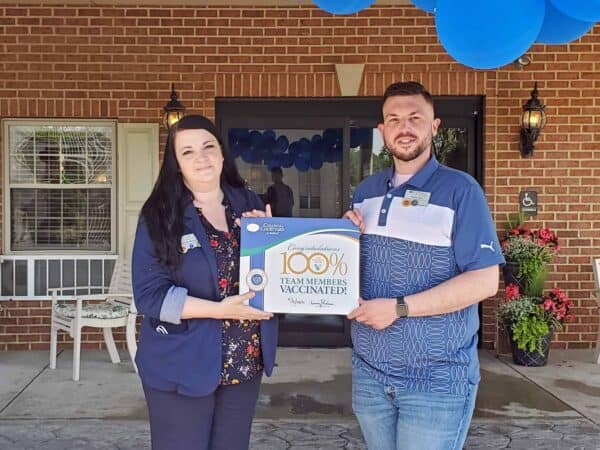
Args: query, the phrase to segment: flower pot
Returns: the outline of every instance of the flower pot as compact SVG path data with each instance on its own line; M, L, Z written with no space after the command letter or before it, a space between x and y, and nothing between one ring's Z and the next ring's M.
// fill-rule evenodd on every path
M523 277L517 277L518 272L519 274L520 267L519 263L508 261L502 268L502 272L505 285L514 284L519 287L520 292L524 292L526 285L526 279Z
M526 350L519 349L512 338L512 331L507 326L510 339L513 362L517 365L533 367L538 367L545 366L548 361L548 357L550 349L550 344L552 337L552 331L551 331L542 337L542 354L537 351L530 352Z

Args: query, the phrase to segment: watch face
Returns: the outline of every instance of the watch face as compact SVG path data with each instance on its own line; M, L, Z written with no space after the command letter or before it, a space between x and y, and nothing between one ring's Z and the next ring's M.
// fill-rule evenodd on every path
M404 304L398 304L396 307L396 311L398 316L401 317L407 317L408 313L408 309L406 305Z

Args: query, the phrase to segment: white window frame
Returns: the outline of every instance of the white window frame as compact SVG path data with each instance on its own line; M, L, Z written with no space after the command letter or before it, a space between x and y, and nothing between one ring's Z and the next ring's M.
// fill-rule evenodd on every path
M2 119L4 176L3 185L3 234L4 238L3 247L4 253L8 255L35 255L46 254L75 255L82 254L109 255L116 254L117 248L117 232L118 228L117 219L117 155L116 151L117 141L117 123L113 120L93 120L27 119ZM36 189L39 185L31 184L23 185L10 183L10 137L9 128L13 126L54 126L110 127L112 131L111 198L111 249L107 251L93 250L73 250L61 249L51 250L47 249L41 250L11 250L11 216L10 189L22 187ZM87 184L83 185L74 184L70 185L52 185L57 189L71 189L106 188L106 184ZM39 187L47 188L49 184L40 184Z

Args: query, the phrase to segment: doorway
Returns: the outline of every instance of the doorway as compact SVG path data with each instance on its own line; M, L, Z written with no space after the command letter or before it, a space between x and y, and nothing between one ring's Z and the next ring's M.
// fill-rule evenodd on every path
M242 177L247 180L251 188L266 200L273 201L271 186L276 182L285 184L288 188L279 187L278 192L292 192L286 201L292 203L289 214L295 217L340 217L350 206L354 189L362 179L391 164L391 158L383 148L383 142L377 126L381 119L381 97L346 97L342 98L216 98L216 121L223 140L235 158ZM436 155L440 161L450 166L467 172L483 184L482 158L483 96L440 96L435 98L436 116L441 118L442 124L435 142ZM288 315L280 316L279 345L301 347L338 347L351 345L349 321L341 316ZM275 174L281 168L281 180ZM284 194L275 194L278 199Z

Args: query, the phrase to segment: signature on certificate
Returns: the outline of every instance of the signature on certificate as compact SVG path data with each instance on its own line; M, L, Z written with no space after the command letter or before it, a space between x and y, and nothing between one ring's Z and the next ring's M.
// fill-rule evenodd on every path
M294 298L290 298L288 299L291 304L302 305L306 304L305 303L305 300Z
M321 308L325 308L327 307L334 306L334 304L325 299L321 299L319 300L311 300L311 305Z

